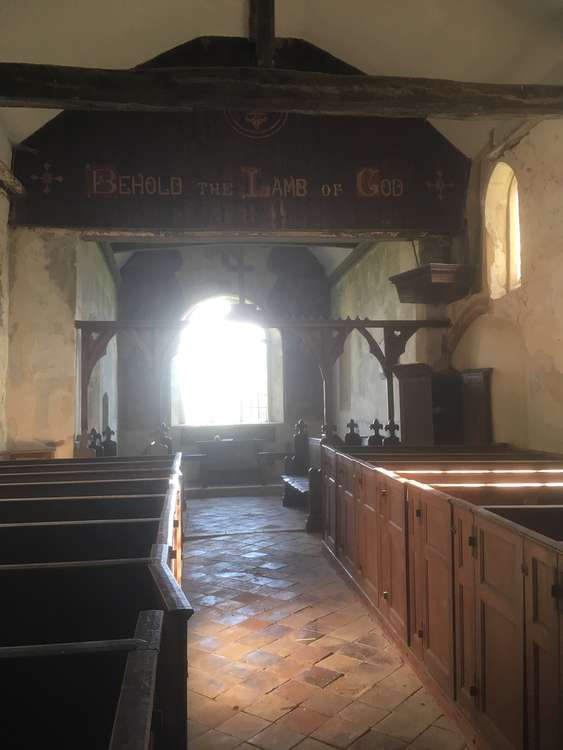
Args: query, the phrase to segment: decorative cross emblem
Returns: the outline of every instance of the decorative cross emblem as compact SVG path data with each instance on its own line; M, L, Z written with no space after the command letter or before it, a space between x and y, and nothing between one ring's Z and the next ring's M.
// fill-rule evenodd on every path
M355 433L355 432L358 427L358 425L353 418L346 425L349 429L352 434Z
M447 183L445 180L444 175L442 170L437 170L435 176L434 181L430 181L426 183L429 190L436 193L438 199L441 201L444 199L446 191L454 187L454 183Z
M45 195L51 193L53 183L61 183L64 181L64 177L60 175L55 175L52 171L52 165L48 163L44 163L43 166L44 171L40 175L35 174L31 175L31 180L38 181L44 186L42 191Z
M245 279L245 275L254 270L254 267L245 265L244 260L244 249L241 247L237 258L235 250L233 258L233 252L229 251L224 251L222 257L224 266L230 271L237 273L238 279L239 302L242 306L246 301Z

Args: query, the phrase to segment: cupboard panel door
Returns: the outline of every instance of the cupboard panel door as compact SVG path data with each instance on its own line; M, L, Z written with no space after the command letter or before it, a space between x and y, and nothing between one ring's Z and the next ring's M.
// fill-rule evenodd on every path
M353 494L345 490L343 494L345 510L345 528L344 535L343 558L345 565L351 573L355 571L357 565L356 561L358 548L357 535L356 504Z
M526 656L526 689L529 750L556 750L563 746L559 684L559 629L560 615L556 588L558 581L558 554L551 549L530 540L524 540L524 556L526 567L525 592Z
M325 499L324 508L325 515L324 520L325 540L332 551L335 551L336 545L336 485L334 480L330 477L325 477Z
M411 593L411 648L425 664L429 672L447 695L454 696L454 620L452 542L452 508L447 500L430 492L409 485L407 492L408 496L410 534L410 552L409 577Z
M499 524L477 517L478 542L477 585L476 589L479 710L477 716L477 722L496 750L521 750L524 741L523 628L524 589L522 572L523 552L523 539L518 533Z
M461 708L471 720L476 710L477 661L475 620L476 614L475 587L476 563L476 534L474 513L461 507L453 507L454 545L454 603L455 625L456 683L456 699Z
M379 607L380 583L379 578L377 512L377 481L376 472L366 469L364 474L359 512L359 527L360 553L358 562L360 575L366 593L375 607Z
M336 487L335 519L336 523L335 534L335 550L338 557L343 557L345 543L346 527L346 494L342 484L337 484Z
M423 659L429 671L447 695L454 696L454 655L453 606L452 531L452 512L450 504L443 498L433 496L430 492L421 491L417 492L420 514L415 516L415 527L419 532L423 579L423 622L422 627Z
M379 607L379 595L378 544L377 516L375 510L367 505L363 505L361 510L360 519L360 541L361 557L359 565L359 570L362 580L362 584L365 591L370 600L375 607Z
M386 526L388 538L387 546L388 554L388 568L389 596L387 600L389 623L406 643L408 630L407 623L407 593L406 542L406 507L404 485L391 480L386 483L387 495L387 513Z

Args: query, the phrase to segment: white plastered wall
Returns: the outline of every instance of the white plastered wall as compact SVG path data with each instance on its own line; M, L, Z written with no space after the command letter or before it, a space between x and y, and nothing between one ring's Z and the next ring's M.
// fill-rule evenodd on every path
M453 363L458 369L492 367L494 440L511 442L522 447L558 451L563 450L563 298L561 282L563 278L563 120L551 120L540 124L512 150L503 155L503 160L513 168L519 185L522 261L522 285L498 299L491 299L487 284L489 259L484 248L482 293L450 306L449 315L455 325L465 317L470 320L472 307L487 311L466 329L453 352ZM482 196L484 201L486 185L494 164L483 164Z

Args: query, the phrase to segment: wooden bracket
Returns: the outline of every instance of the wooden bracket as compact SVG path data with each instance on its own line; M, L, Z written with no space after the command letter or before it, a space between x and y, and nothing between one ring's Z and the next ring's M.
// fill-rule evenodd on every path
M0 189L4 189L9 193L18 196L24 195L26 191L23 185L15 176L4 162L0 160Z

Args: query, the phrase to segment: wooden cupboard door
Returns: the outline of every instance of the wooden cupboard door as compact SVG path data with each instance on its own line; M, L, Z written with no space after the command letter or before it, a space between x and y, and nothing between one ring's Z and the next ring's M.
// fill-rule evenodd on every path
M447 500L429 491L409 487L409 504L412 508L414 534L416 574L415 581L416 594L415 598L417 621L415 625L415 636L421 643L423 661L429 672L447 695L454 697L454 660L453 603L452 586L453 582L452 541L452 508Z
M381 599L382 604L381 608L390 625L403 641L407 641L407 592L406 569L406 509L404 487L402 483L391 480L387 480L383 489L386 505L386 515L383 532L381 539L382 547L380 556L383 572Z
M453 510L454 546L454 605L455 627L456 681L456 699L460 707L471 720L476 712L477 659L476 632L475 626L476 618L475 588L477 539L475 524L475 515L472 511L456 505Z
M523 539L515 530L477 516L478 548L476 599L477 604L478 704L477 722L484 735L488 737L495 750L521 750L524 741L523 628L524 591L522 567L523 559Z
M324 486L324 517L323 524L325 541L331 550L334 552L336 548L336 482L330 477L326 475Z
M560 614L557 594L559 581L557 553L551 549L526 538L524 542L525 580L526 685L526 697L529 750L559 750L563 745L559 679L560 661L559 645L560 631Z
M346 528L346 493L344 487L339 483L337 483L335 497L336 497L335 508L335 549L337 556L343 558L345 542Z
M375 608L379 606L379 588L378 541L377 516L377 477L375 472L369 470L364 476L361 499L359 531L360 548L359 570L365 592Z
M356 503L352 493L346 490L343 493L345 512L345 524L343 554L343 560L350 573L354 573L356 568L357 548L358 547L357 538Z

